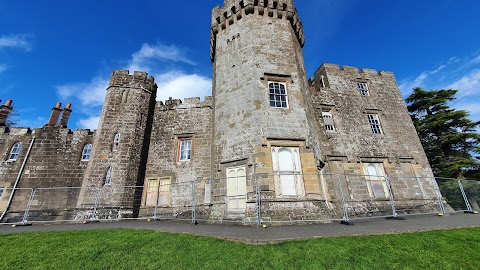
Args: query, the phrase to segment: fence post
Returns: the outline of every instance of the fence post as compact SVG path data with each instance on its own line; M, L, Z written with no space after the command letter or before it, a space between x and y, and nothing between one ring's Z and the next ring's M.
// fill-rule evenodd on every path
M31 193L31 195L28 201L23 218L22 219L21 224L23 225L27 224L27 220L33 199L37 190L38 189L33 190L32 188Z
M386 181L387 187L389 194L391 205L393 218L397 218L398 216L396 211L395 202L393 197L393 193L391 188L390 181L389 177L385 177Z
M440 190L440 189L437 182L435 178L433 179L434 189L439 205L442 216L446 214L445 206L444 208L442 197Z
M338 186L341 198L342 205L342 209L343 215L341 224L350 225L351 225L350 220L349 222L348 209L345 201L345 197L343 191L340 175L337 175L337 178ZM346 174L345 177L348 177Z
M94 206L91 218L90 217L90 221L94 221L98 219L97 214L97 208L99 203L100 197L100 195L103 189L99 187L97 192Z
M468 198L465 192L462 184L460 179L459 178L458 183L459 187L461 191L463 198L465 202L466 208L467 206L467 211L465 212L469 213L473 213L473 210L471 206L469 200L468 202Z
M252 175L254 182L253 180L255 187L255 196L256 194L255 202L256 220L256 225L261 225L262 221L261 212L261 195L259 179L258 175L254 174Z

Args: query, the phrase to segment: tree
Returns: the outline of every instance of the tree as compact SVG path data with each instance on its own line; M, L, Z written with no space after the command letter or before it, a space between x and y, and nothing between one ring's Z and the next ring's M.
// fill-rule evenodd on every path
M420 88L415 88L413 93L406 99L409 111L433 171L437 177L455 178L480 179L480 163L473 157L473 153L480 153L480 135L475 131L480 126L480 122L474 122L468 118L469 114L463 110L458 110L450 108L447 103L454 100L458 90L424 90Z

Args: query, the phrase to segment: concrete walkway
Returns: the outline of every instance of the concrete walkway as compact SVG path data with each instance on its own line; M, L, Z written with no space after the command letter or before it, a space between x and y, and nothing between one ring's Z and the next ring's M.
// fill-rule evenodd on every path
M291 225L262 228L258 227L218 224L200 224L193 226L186 222L166 221L135 221L101 222L85 224L62 224L19 226L15 227L0 224L0 234L54 231L89 230L123 228L157 230L162 232L183 233L239 241L254 244L274 243L283 241L323 237L361 235L384 234L424 231L453 228L476 227L480 226L480 215L462 213L445 216L415 216L409 217L405 220L398 220L376 219L357 221L349 226L338 223L307 225Z

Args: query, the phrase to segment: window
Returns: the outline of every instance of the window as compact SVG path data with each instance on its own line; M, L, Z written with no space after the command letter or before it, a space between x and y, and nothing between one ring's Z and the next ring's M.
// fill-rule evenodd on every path
M9 161L13 161L17 160L18 157L21 149L22 147L22 143L18 142L13 145L9 154L8 159Z
M380 123L379 118L377 114L367 114L369 123L371 128L372 133L375 134L383 134Z
M80 160L84 161L88 161L90 159L90 155L92 147L92 145L90 144L86 144L83 149L82 155L82 159Z
M146 206L153 206L157 205L163 207L169 207L171 199L170 200L171 181L170 177L163 177L159 178L153 178L147 179L147 191L145 203Z
M272 157L273 169L277 185L276 191L279 196L296 196L303 195L303 182L302 171L299 152L299 147L272 147Z
M366 163L365 168L367 183L368 190L371 198L389 198L389 194L386 182L386 178L384 168L382 163Z
M368 86L366 82L359 82L357 83L360 93L360 95L365 96L369 96L369 91Z
M106 173L104 181L104 185L109 185L111 184L112 174L112 168L110 167L108 167Z
M322 116L325 126L325 128L327 132L331 132L335 131L334 123L331 110L327 109L323 109L325 110L322 110Z
M271 107L282 108L288 108L287 96L286 89L286 85L285 83L275 82L268 82L269 88L270 105Z
M120 133L116 133L114 137L114 143L113 141L112 151L117 151L119 150L120 142Z
M0 188L0 197L3 195L4 189L2 188Z
M227 207L228 211L233 212L237 211L238 212L244 212L246 208L246 198L247 194L246 183L246 171L244 166L239 167L226 168L227 182Z
M190 161L192 157L192 139L190 138L181 138L179 139L178 150L178 161Z

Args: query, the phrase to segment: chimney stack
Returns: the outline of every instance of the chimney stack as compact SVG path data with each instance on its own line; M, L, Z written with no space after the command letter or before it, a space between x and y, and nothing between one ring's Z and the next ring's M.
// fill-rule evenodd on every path
M52 112L49 120L46 126L54 126L57 124L58 120L59 117L62 111L61 107L61 103L59 102L58 101L56 105L53 109L52 107Z
M10 114L13 108L12 105L12 100L7 100L5 104L0 106L0 126L4 126L6 125L6 121ZM1 103L1 99L0 101Z
M68 103L64 109L63 110L62 115L58 124L58 126L65 128L67 127L67 125L71 112L72 112L71 107L71 103Z

